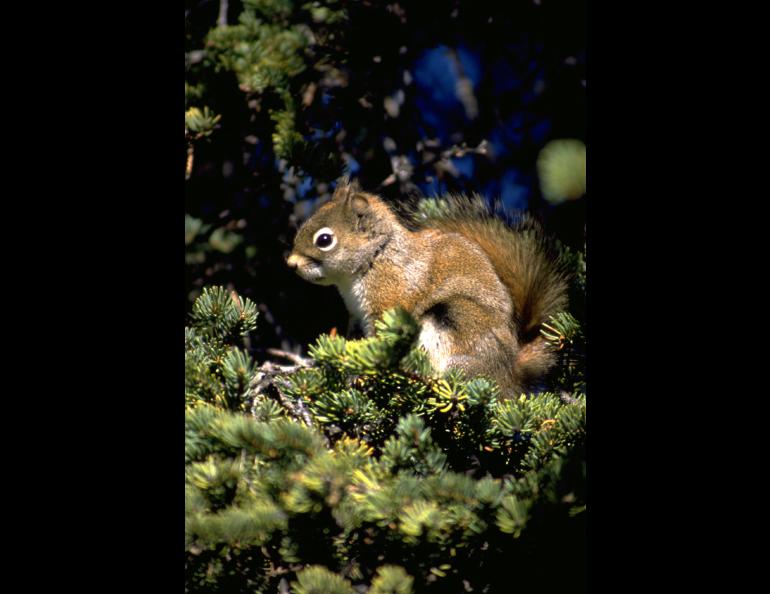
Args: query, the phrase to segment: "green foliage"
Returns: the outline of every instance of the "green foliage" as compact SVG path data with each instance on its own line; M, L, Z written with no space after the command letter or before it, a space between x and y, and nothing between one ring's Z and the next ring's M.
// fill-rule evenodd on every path
M286 158L292 154L303 140L302 135L296 131L296 126L294 113L291 107L291 102L287 102L287 109L271 112L271 118L275 124L275 130L272 137L275 152L279 157Z
M562 312L550 317L549 322L543 324L541 335L553 345L558 356L558 384L562 389L579 394L585 394L585 338L581 325L577 319L568 312ZM577 263L584 271L584 259L577 259Z
M575 200L586 194L586 146L582 141L570 139L558 139L550 142L542 149L538 158L537 165L541 188L544 198L553 204L557 204L569 200Z
M294 97L299 96L303 73L314 63L323 62L330 49L325 47L324 40L335 37L328 29L344 22L346 13L337 6L338 2L320 2L298 3L286 0L250 0L245 3L237 24L212 28L206 37L206 65L215 69L234 73L243 92L276 107L268 107L274 126L272 136L274 151L279 158L287 159L303 150L304 140L297 128L297 108ZM199 87L186 88L186 96L200 96L202 92Z
M213 28L207 38L207 46L210 53L210 58L222 68L233 71L237 76L242 89L247 92L262 93L268 90L274 90L280 94L285 93L290 78L302 72L305 66L302 56L302 51L309 41L307 34L299 27L286 29L280 24L264 22L257 17L255 12L249 11L242 13L238 25Z
M232 340L243 335L256 328L257 313L256 306L248 299L244 300L234 292L229 292L221 287L206 288L199 299L194 303L192 313L193 328L198 332L212 338L224 341Z
M200 234L205 232L206 228L201 220L186 214L185 217L185 245L187 246L191 245Z
M185 127L188 137L195 139L199 139L209 136L213 131L215 126L219 121L221 116L213 114L207 106L202 110L196 107L190 107L185 113ZM186 96L192 96L188 92L188 87L186 87Z
M532 542L551 541L543 526L557 525L556 539L578 531L585 506L585 394L574 392L562 398L549 391L501 401L495 384L484 378L467 378L453 369L441 375L430 369L420 348L415 346L418 326L404 311L389 311L376 325L376 336L358 341L323 334L309 349L313 364L276 377L271 391L254 389L255 363L232 343L254 328L257 313L251 302L217 287L205 290L193 306L192 327L186 330L188 405L185 421L187 590L191 592L227 591L232 592L278 591L281 583L293 592L354 592L366 587L372 593L465 591L465 586L502 593L507 584L495 584L484 567L498 562L525 577L530 566ZM582 336L578 322L567 314L555 317L543 332L549 341L560 340L566 350Z
M372 582L369 594L412 594L414 579L406 573L402 567L389 565L378 568L376 575Z
M206 288L194 304L191 319L191 326L185 329L185 398L189 406L201 403L217 404L229 410L243 410L246 404L243 396L254 371L253 362L249 354L236 345L247 333L255 328L258 314L254 303L220 287Z
M207 253L218 252L222 254L231 254L243 241L243 236L225 227L215 227L205 224L201 220L186 214L185 219L185 244L186 248L185 259L187 264L202 264L206 261Z
M321 566L313 566L302 570L297 573L297 582L292 583L293 591L297 594L356 594L349 581L344 579L336 574Z
M500 403L498 387L485 378L468 378L457 372L435 373L422 349L413 348L418 326L405 312L391 311L377 325L377 336L360 341L322 334L309 349L313 365L277 376L266 389L256 387L264 377L246 345L258 318L254 304L223 288L203 289L185 332L186 579L189 592L507 592L511 582L495 583L490 569L497 564L515 577L517 588L543 590L544 584L524 585L538 542L546 568L560 565L548 543L570 541L585 515L585 416L584 341L579 312L551 319L542 334L558 350L559 366L543 392ZM215 25L209 4L188 12L209 15L186 28L185 115L188 189L185 240L191 297L204 285L273 277L270 262L282 265L281 249L290 239L289 219L303 216L302 200L327 195L346 160L360 163L362 180L374 187L394 168L383 189L411 193L416 186L394 169L408 155L414 167L413 180L469 190L449 165L466 152L415 134L414 66L424 51L449 42L424 30L449 31L478 12L472 2L453 11L422 11L396 3L354 3L334 1L244 0L225 26ZM543 152L539 177L546 200L568 201L585 192L585 149L561 143ZM263 321L279 320L289 345L314 316L292 315L282 282L267 282L249 295L272 311ZM564 266L573 271L576 292L585 291L585 261L581 252L565 250ZM483 25L510 48L519 35L510 22L496 16ZM493 158L474 170L471 190L485 184L481 170L500 173ZM441 217L447 205L440 201L423 201L421 216ZM481 105L495 106L489 85L476 85ZM472 130L474 137L490 138L495 129L478 127L481 117ZM376 43L369 43L371 23L384 24ZM558 47L541 53L557 64L563 59ZM534 154L518 151L513 158L534 163ZM470 129L451 131L462 143ZM392 107L399 92L404 100L393 113ZM298 191L311 176L311 190ZM514 23L529 17L517 10ZM534 48L545 42L535 34Z

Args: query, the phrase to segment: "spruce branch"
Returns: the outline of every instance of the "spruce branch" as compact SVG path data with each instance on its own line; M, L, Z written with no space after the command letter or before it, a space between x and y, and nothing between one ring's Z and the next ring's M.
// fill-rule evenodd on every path
M253 404L251 409L252 415L256 415L256 405L262 396L276 398L282 407L287 411L290 416L308 426L313 426L312 418L301 398L292 399L286 393L286 376L291 376L301 369L307 369L310 364L307 360L295 355L298 364L289 366L282 366L270 361L266 361L258 367L252 377L248 387L248 396Z
M310 592L346 591L419 592L431 581L442 580L453 590L461 577L473 588L485 582L469 573L461 552L481 550L516 558L515 543L540 524L530 521L547 509L579 522L585 505L584 466L580 466L585 433L585 397L548 392L500 402L498 387L485 378L469 378L454 369L439 375L421 364L420 348L413 343L419 326L401 311L391 311L376 323L376 336L355 341L323 334L310 349L310 358L277 349L264 350L274 359L253 367L242 351L226 345L219 336L247 311L245 304L229 291L208 291L184 337L191 371L203 375L206 360L220 360L221 377L213 382L237 392L245 376L249 381L240 400L249 403L252 415L225 411L221 401L190 408L186 416L186 549L197 575L225 576L227 572L246 572L262 590L279 589L279 580ZM577 332L569 317L551 319L544 331L566 351ZM411 573L398 568L372 572L384 562L370 551L389 551L387 559L406 559ZM312 552L322 545L331 551L321 566ZM220 561L220 570L203 563L214 555Z

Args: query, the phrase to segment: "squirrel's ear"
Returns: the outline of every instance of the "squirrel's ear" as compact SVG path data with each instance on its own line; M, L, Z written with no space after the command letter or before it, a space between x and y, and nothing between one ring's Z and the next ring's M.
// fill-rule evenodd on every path
M346 176L339 179L334 194L334 198L340 198L348 201L354 193L362 191L356 179L352 181Z
M370 225L372 214L372 208L366 196L362 194L351 193L346 201L346 207L351 216L354 227L356 231L367 231Z
M349 206L352 212L356 215L360 217L365 215L369 212L370 208L369 202L366 197L361 194L352 194L349 199Z

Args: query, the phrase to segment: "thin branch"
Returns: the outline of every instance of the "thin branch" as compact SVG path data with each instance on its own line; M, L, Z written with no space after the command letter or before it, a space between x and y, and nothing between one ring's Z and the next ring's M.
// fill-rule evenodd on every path
M456 51L450 49L446 52L455 69L457 77L455 90L456 96L463 106L465 112L468 119L473 120L479 115L478 101L473 91L473 83L467 75Z
M447 149L433 153L431 157L415 165L410 174L409 179L421 176L423 176L428 169L434 166L444 165L444 169L450 163L452 158L460 158L468 154L488 155L488 141L482 140L477 147L468 147L464 145L459 146L455 145ZM381 188L393 184L399 179L395 172L389 175L379 186Z
M220 27L224 27L227 26L228 1L229 0L220 0L219 9L219 13L217 21L217 25Z
M569 392L562 390L559 395L560 400L564 403L573 405L579 403L579 400L571 396Z
M264 351L269 354L292 361L296 365L302 367L310 367L312 364L312 360L290 352L278 349L272 348L268 348Z
M186 163L185 174L185 180L189 180L192 174L193 165L194 161L194 148L191 142L188 147Z
M185 56L188 65L192 65L201 62L206 56L206 50L193 50L188 53Z
M278 399L280 403L289 413L294 418L308 426L312 426L312 417L300 398L295 402L285 395L281 389L280 382L275 381L279 376L287 375L309 366L306 362L290 366L283 366L267 361L258 368L249 384L249 395L255 403L258 396L264 394Z

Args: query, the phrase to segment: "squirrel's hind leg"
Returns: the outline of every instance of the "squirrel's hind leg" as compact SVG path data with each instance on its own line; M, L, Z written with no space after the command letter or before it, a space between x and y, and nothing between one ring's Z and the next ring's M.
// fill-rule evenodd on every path
M490 317L483 307L473 304L476 310L472 316L462 316L461 319L473 319L473 328L458 328L451 318L451 306L442 304L437 315L435 306L420 318L421 327L418 342L428 353L432 366L437 372L442 373L450 368L458 368L463 370L469 378L481 375L493 380L499 385L503 397L511 397L520 390L514 374L516 338L507 324ZM471 304L464 300L463 306L466 310Z

